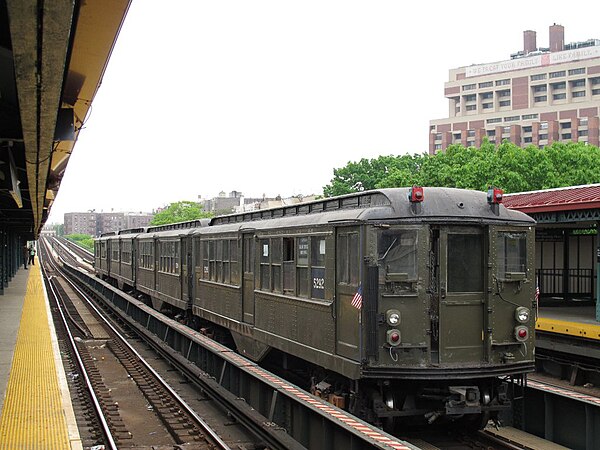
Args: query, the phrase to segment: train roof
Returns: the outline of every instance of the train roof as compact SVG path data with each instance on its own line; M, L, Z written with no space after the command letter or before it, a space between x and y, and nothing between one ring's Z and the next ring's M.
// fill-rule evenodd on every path
M408 198L410 188L393 188L367 191L288 206L216 217L211 220L211 228L217 225L238 224L238 227L223 227L234 229L241 227L261 228L260 221L283 219L291 225L314 224L347 221L371 221L384 220L429 221L514 222L535 224L534 220L525 214L507 208L502 205L489 205L486 192L453 188L425 187L423 191L423 202L411 203Z

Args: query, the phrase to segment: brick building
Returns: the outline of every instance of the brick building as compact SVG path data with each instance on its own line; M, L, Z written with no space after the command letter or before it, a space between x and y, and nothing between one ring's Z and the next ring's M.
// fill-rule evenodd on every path
M594 39L564 45L564 27L555 24L549 27L549 47L541 48L537 46L535 31L525 30L523 50L513 53L510 60L457 68L449 70L449 81L445 83L444 92L449 102L449 118L430 120L429 150L431 154L444 149L454 143L479 147L486 136L490 142L498 143L506 139L519 146L524 147L532 144L541 147L556 142L586 142L599 146L600 68L600 40Z
M125 229L147 227L154 216L152 213L146 213L102 212L74 212L74 213L64 213L64 230L65 234L87 234L93 236L98 236L103 233Z

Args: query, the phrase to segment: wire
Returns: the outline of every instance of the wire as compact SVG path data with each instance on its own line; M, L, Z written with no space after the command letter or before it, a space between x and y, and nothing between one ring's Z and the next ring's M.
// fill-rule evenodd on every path
M393 361L396 362L398 361L399 357L393 353L393 347L390 346L389 349L390 356Z
M496 293L500 298L502 300L505 302L517 307L523 306L508 300L504 299L500 293L499 282L497 278L495 279L497 292Z

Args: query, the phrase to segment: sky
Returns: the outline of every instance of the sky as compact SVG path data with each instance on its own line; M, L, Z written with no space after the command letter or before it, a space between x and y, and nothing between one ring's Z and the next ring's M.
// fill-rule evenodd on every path
M65 212L100 211L150 212L176 201L215 197L220 192L241 191L246 198L320 194L333 177L333 170L363 158L428 152L428 121L448 117L448 103L443 94L450 68L506 60L523 46L523 30L536 30L538 47L548 47L548 27L554 23L565 26L565 43L600 37L598 22L600 1L582 1L570 9L564 1L502 1L405 2L400 0L213 0L133 0L87 119L72 154L48 223L62 223Z

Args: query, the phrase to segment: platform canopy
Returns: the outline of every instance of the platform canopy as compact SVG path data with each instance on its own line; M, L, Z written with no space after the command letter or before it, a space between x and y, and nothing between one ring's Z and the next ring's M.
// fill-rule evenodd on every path
M0 224L28 239L37 238L48 216L79 133L86 120L131 0L0 0Z
M584 185L509 194L504 195L504 205L509 208L521 211L531 216L540 224L556 224L562 226L569 224L576 226L588 224L594 224L600 220L600 184Z

